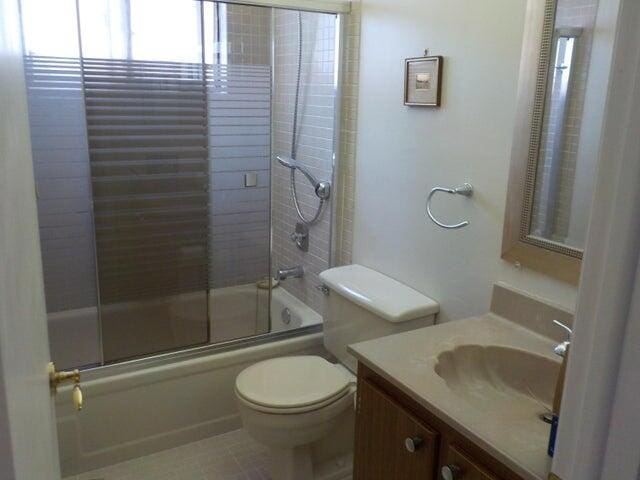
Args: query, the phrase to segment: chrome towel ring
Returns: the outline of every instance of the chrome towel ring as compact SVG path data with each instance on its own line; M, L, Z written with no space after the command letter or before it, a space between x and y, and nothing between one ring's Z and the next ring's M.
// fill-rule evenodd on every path
M457 194L469 197L473 196L473 186L469 183L464 183L464 184L453 189L441 187L434 187L430 192L427 198L426 205L426 211L430 219L437 225L445 229L458 229L469 225L469 221L466 220L456 224L445 224L436 219L431 211L430 203L432 198L436 192L443 192L451 194Z

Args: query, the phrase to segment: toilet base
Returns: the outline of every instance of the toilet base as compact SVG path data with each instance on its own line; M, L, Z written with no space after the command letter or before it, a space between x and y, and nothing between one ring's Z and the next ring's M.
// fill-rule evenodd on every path
M309 446L303 446L292 449L272 449L269 453L269 473L272 480L352 480L353 453L349 453L336 458L330 459L314 465L312 451Z
M246 431L256 440L268 448L268 467L271 480L347 480L351 478L353 459L353 444L355 421L354 401L355 397L355 377L352 379L346 393L329 403L323 403L314 409L295 411L274 408L268 409L262 405L253 403L236 391L239 413Z
M269 472L272 480L348 480L352 478L353 462L353 444L355 420L355 413L353 409L349 409L340 415L333 429L325 436L315 442L290 448L281 448L274 446L269 447Z
M315 465L314 468L314 480L352 480L353 468L353 454L349 453Z
M270 475L273 480L289 480L314 479L311 449L309 445L303 445L289 449L271 448L269 452L269 471Z

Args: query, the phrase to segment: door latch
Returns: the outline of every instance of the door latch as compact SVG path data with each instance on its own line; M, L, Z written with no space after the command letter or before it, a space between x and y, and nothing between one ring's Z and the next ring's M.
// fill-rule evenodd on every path
M48 367L50 389L53 395L57 394L58 386L64 383L73 382L74 384L72 391L72 401L77 411L81 411L83 408L83 394L80 383L80 371L76 369L69 371L57 371L53 362L49 362Z

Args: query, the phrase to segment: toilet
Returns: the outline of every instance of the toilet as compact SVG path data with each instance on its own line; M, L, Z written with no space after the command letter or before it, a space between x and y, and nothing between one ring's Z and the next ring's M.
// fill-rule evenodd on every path
M440 307L436 301L393 279L361 265L348 265L327 270L319 274L323 284L329 288L325 316L323 320L325 349L334 356L338 363L333 363L320 356L310 355L280 357L262 361L248 367L239 374L236 380L235 389L239 411L244 427L253 438L269 448L269 467L272 480L339 480L350 478L355 414L354 409L357 360L347 352L347 345L433 324Z

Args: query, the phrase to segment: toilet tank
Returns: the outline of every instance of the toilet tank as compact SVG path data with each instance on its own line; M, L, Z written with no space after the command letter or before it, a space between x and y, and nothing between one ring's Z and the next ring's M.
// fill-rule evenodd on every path
M325 286L329 288L329 295L323 320L324 330L324 345L340 362L355 373L357 366L356 359L346 352L348 345L405 331L432 325L439 310L439 305L436 301L413 289L381 273L360 265L349 265L329 269L322 272L320 278Z

